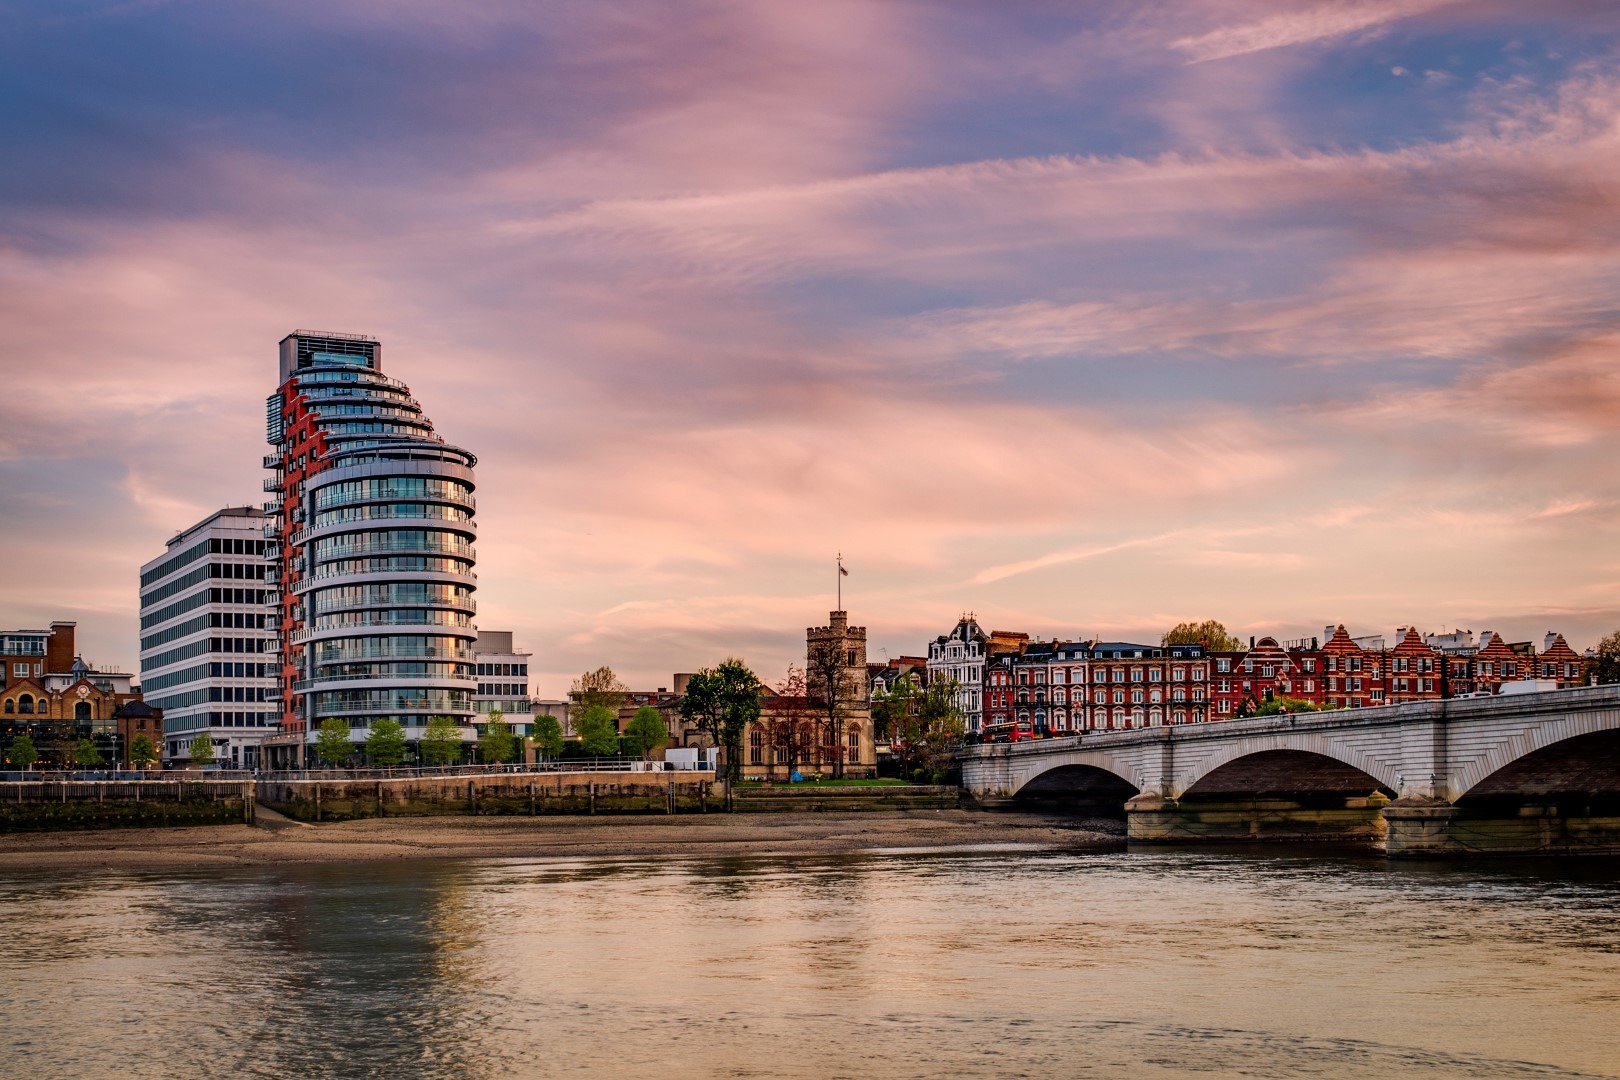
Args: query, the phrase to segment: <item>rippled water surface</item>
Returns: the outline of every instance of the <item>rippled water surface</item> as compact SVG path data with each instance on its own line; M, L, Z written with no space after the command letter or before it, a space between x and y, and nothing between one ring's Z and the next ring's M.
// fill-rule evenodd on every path
M12 1076L820 1076L958 1076L1528 1077L1620 1074L1620 870L1612 863L1388 865L1382 859L1288 853L1079 854L983 849L828 857L601 859L285 867L205 872L32 874L0 879L6 943L0 950L0 1073Z

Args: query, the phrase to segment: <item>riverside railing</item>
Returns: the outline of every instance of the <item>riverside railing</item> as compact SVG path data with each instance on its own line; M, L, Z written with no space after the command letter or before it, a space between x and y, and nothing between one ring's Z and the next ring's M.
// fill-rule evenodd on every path
M528 764L383 767L350 769L338 768L262 771L253 775L260 781L320 781L408 779L442 777L470 777L511 774L600 773L645 773L662 774L713 771L708 769L677 769L667 762L598 758L537 762Z

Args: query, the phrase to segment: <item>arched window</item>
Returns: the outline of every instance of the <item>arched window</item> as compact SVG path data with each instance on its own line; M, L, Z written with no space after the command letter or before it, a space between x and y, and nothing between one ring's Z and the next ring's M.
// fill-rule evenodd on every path
M853 726L847 731L848 760L858 763L861 761L861 733L859 728Z
M1116 707L1113 711L1113 727L1122 729L1126 727L1125 710L1121 707Z
M1163 723L1163 711L1160 707L1155 707L1150 710L1150 722L1152 726L1161 726Z
M1173 717L1174 724L1184 724L1187 719L1187 714L1185 710L1175 710Z
M757 765L763 764L763 752L764 738L762 728L755 726L750 729L749 744L750 764Z
M4 703L4 714L15 714L15 702L8 698Z
M92 712L90 703L87 701L80 701L75 706L75 722L78 724L89 724L92 719Z
M1155 703L1159 703L1163 700L1162 695L1162 691L1158 689L1154 689L1150 691L1150 702Z
M18 712L24 714L32 714L34 711L34 700L32 696L28 694L23 694L18 700Z
M1145 720L1144 710L1139 707L1132 709L1132 721L1134 727L1140 727L1144 726Z

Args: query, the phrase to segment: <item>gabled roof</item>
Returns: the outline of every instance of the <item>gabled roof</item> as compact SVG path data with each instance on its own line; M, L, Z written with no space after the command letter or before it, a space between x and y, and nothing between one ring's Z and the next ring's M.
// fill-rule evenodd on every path
M1344 625L1340 623L1336 628L1331 638L1324 645L1322 651L1334 653L1359 653L1363 652L1362 648L1349 636Z

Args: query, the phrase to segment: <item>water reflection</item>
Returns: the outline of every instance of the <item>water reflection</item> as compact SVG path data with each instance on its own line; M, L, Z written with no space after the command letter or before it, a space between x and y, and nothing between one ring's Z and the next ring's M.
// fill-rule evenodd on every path
M1407 864L1294 850L1264 853L891 852L854 856L389 863L156 874L89 872L0 880L10 946L0 953L0 1063L7 1075L247 1076L768 1075L1378 1076L1399 1072L1416 1077L1605 1075L1620 1058L1612 1011L1620 993L1620 875L1610 863Z

